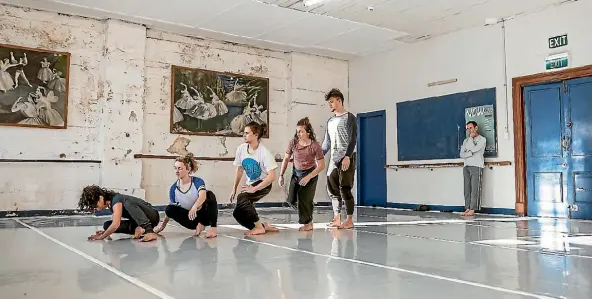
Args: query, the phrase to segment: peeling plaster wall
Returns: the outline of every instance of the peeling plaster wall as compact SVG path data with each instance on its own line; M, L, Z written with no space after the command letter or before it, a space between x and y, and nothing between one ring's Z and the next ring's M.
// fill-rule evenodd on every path
M175 65L244 74L269 78L270 116L270 139L263 139L263 143L278 157L283 157L288 143L295 131L295 124L300 118L308 116L314 124L318 139L322 140L326 120L331 115L324 101L324 95L331 87L338 87L347 94L348 63L344 61L329 59L316 56L270 51L232 44L186 37L149 29L146 45L146 85L144 125L144 142L143 153L154 155L171 155L167 150L171 147L184 148L197 156L220 157L234 157L238 145L243 142L242 138L232 138L170 134L171 76L171 65ZM168 189L175 179L172 160L143 159L142 187L146 190L147 201L157 204L166 204L168 200ZM206 183L217 195L219 203L227 203L234 178L235 168L230 161L199 161L199 169L196 175L202 177ZM286 191L274 183L271 194L260 202L280 202L284 200ZM327 201L324 178L317 186L317 201ZM286 179L291 174L287 170Z
M0 159L60 159L60 156L70 159L99 160L100 154L98 146L101 117L99 105L101 72L101 58L104 45L104 22L0 5L0 43L28 47L71 52L69 88L68 128L64 130L55 130L14 127L0 127ZM101 168L99 164L40 163L0 163L0 210L21 210L75 208L81 187L87 184L100 182Z
M287 145L295 130L295 122L307 115L314 125L318 140L322 141L326 121L330 114L322 96L332 87L340 88L348 98L348 62L310 55L272 51L223 42L206 40L146 29L145 27L116 20L96 20L62 15L53 13L0 5L0 43L51 50L71 52L69 87L68 128L64 130L0 127L0 159L67 159L100 160L101 164L70 163L0 163L0 210L38 210L75 208L82 187L93 183L142 197L155 204L165 204L168 199L167 189L175 179L172 160L134 159L133 154L171 155L172 148L186 148L197 156L234 157L236 147L242 142L242 138L230 138L178 135L169 133L171 64L266 77L270 83L270 138L263 141L268 148L279 157L283 157ZM216 194L220 203L227 203L235 169L230 162L199 161L200 169L197 173ZM273 192L262 202L282 202L286 193L274 182ZM324 172L317 188L317 201L327 201ZM285 178L290 175L291 164Z

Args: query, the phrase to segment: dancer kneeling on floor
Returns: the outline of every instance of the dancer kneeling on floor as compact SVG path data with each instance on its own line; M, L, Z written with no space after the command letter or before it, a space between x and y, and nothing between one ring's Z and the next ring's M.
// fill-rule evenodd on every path
M174 165L178 180L170 187L169 194L170 203L165 209L165 218L160 226L155 229L155 233L159 233L165 228L168 223L169 219L173 219L187 229L195 230L194 236L198 236L204 230L207 225L212 227L206 234L206 238L212 238L217 236L217 222L218 212L217 201L214 193L206 189L204 180L198 177L189 175L193 173L198 169L197 164L191 153L185 156L177 158Z
M257 122L249 122L244 129L244 134L245 143L241 144L237 149L233 165L237 166L235 179L229 201L233 201L244 171L247 177L246 184L236 198L236 206L234 210L233 215L237 222L248 229L245 235L256 235L279 231L277 228L271 226L265 222L261 222L254 205L254 203L258 201L270 193L273 181L276 179L276 174L277 164L272 153L259 141L264 132L264 128Z
M299 223L304 225L298 230L303 231L308 231L313 229L313 201L315 194L318 178L318 174L325 168L324 159L324 155L320 143L316 141L315 133L307 117L298 121L296 128L296 133L289 144L284 158L282 163L280 175L278 182L282 188L284 185L284 175L290 159L293 154L293 170L289 185L289 191L287 201L293 207L297 206L299 217Z
M143 236L142 241L151 241L157 239L157 234L153 232L153 227L158 225L160 216L157 210L149 203L139 198L133 196L121 194L95 185L84 187L79 203L80 210L88 210L92 211L97 210L101 211L107 208L112 212L112 220L106 221L103 226L104 230L100 230L88 238L90 240L102 240L109 237L112 233L117 233L134 235L133 239L138 239ZM121 219L126 217L126 221Z

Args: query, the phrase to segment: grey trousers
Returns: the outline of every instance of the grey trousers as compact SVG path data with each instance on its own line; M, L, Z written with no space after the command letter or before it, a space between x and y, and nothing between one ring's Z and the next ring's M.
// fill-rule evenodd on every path
M478 167L474 166L466 166L463 168L464 186L465 209L477 211L481 209L482 189L483 168Z

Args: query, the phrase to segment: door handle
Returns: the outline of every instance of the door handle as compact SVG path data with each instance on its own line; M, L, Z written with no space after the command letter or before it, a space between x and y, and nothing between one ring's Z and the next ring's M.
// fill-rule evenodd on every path
M557 164L560 166L565 167L563 168L567 167L567 163L563 162L565 163Z
M576 190L576 191L580 192L578 191L585 191L585 188L581 187L577 187Z
M561 146L563 150L567 150L569 146L569 142L568 137L567 139L564 135L561 140Z

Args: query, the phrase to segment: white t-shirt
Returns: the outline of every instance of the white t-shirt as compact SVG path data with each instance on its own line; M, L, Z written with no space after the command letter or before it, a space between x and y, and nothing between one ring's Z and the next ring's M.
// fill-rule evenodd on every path
M263 144L259 144L256 150L252 150L247 143L242 143L237 149L234 162L233 163L234 166L242 166L247 177L247 184L250 185L259 180L264 180L268 172L278 167L278 166L273 155Z

